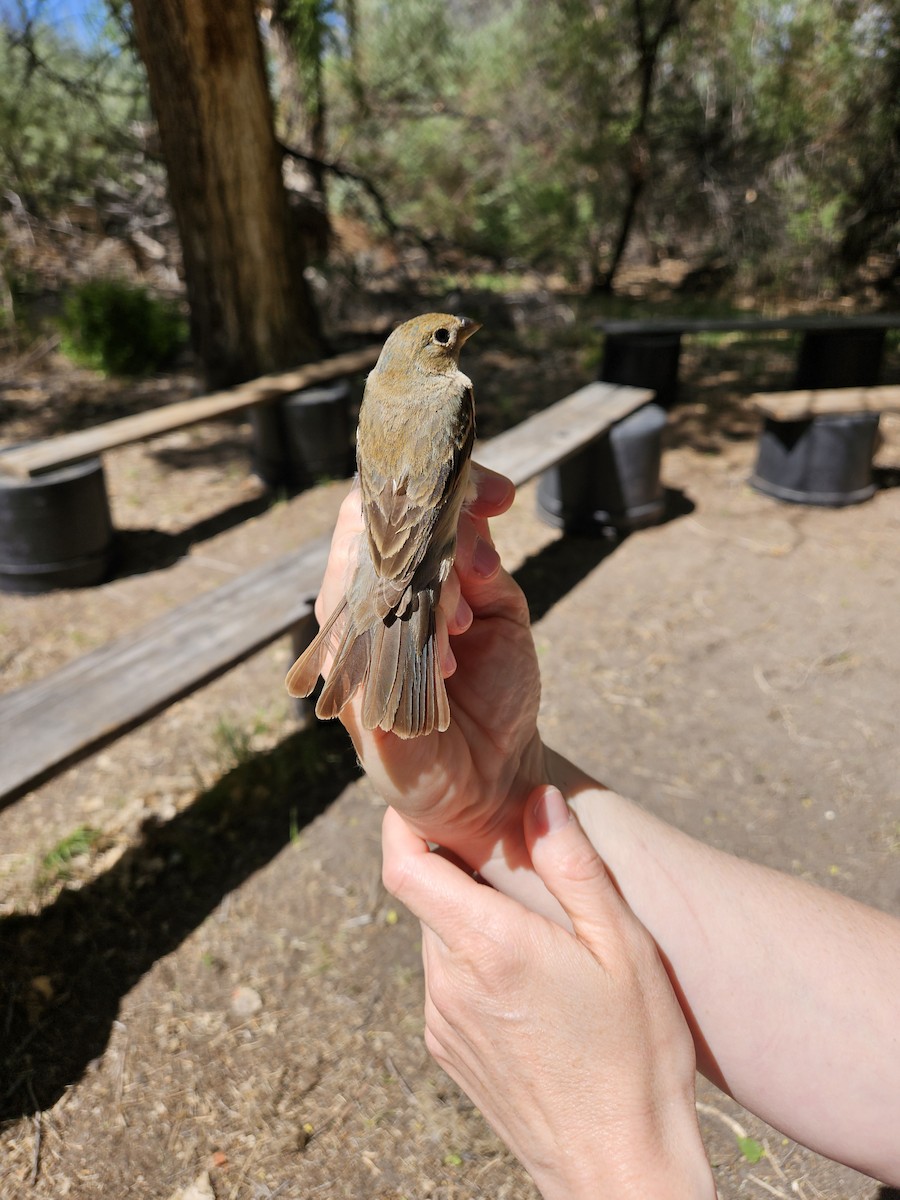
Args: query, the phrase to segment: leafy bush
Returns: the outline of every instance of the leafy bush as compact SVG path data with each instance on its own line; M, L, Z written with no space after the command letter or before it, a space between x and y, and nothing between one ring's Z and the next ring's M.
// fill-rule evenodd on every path
M79 285L66 301L61 321L64 351L77 362L111 374L128 375L146 374L170 364L187 339L187 324L175 302L154 297L143 288L112 279L97 279Z

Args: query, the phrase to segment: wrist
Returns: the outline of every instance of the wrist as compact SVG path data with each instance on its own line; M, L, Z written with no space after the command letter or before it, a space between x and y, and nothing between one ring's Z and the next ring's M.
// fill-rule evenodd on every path
M499 823L487 842L480 847L481 857L476 860L463 855L493 887L521 903L535 913L547 917L565 928L571 929L571 924L560 904L549 892L533 868L525 840L524 825L525 804L536 789L543 784L554 784L568 800L586 788L605 790L602 785L586 776L559 754L545 745L536 730L533 740L522 757L513 786L507 790L508 800Z
M625 1134L612 1148L608 1141L601 1145L592 1144L581 1158L570 1152L567 1161L548 1171L539 1169L533 1170L533 1178L544 1200L643 1200L650 1195L656 1200L716 1200L717 1193L711 1168L701 1138L692 1096L688 1107L668 1116L648 1134L637 1138Z

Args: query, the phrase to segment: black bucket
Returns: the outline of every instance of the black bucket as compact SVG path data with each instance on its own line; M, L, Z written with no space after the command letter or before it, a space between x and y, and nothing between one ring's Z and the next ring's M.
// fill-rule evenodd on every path
M108 576L112 560L113 532L102 462L95 458L24 480L0 472L0 591L36 594L56 589L90 586L101 582Z
M542 475L538 489L537 502L539 515L550 524L572 533L605 534L608 530L627 532L660 522L665 512L665 495L661 480L662 434L667 422L665 411L657 404L647 404L616 424L603 436L569 459Z
M353 452L349 405L350 397L350 385L346 380L332 384L303 390L286 399L282 405L285 422L289 455L299 482L310 484L322 479L343 478L353 473Z
M788 502L837 507L863 502L874 494L876 487L873 477L872 463L879 423L879 413L864 412L855 414L829 414L796 421L778 421L768 417L760 436L757 463L750 483L757 491Z
M669 409L677 400L681 334L676 332L646 334L606 334L603 363L599 378L604 381L652 389L656 394L656 402Z
M352 474L354 468L350 416L350 385L346 380L302 390L281 401L255 406L250 413L254 436L253 470L270 486L287 485L308 486L324 478L342 478Z
M795 380L796 390L874 386L878 383L886 331L882 329L860 328L823 331L810 331L805 334L800 350Z
M252 471L267 485L274 488L291 482L291 467L288 457L286 437L280 403L274 401L250 407L249 414L253 436Z

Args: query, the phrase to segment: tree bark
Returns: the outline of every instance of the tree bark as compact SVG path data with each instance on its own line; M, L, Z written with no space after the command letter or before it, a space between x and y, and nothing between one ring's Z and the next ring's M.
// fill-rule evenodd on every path
M611 293L614 279L626 251L639 205L648 180L650 153L648 129L659 55L666 38L679 24L693 0L666 0L655 31L650 30L644 0L633 0L635 40L638 59L639 95L636 117L631 129L626 150L626 171L628 178L628 188L618 233L607 270L596 278L591 291L603 294Z
M303 273L305 264L300 239L295 236L283 182L260 38L252 0L133 0L135 39L148 74L149 90L168 172L170 197L180 233L195 349L204 365L210 386L221 387L309 361L321 353L316 314Z

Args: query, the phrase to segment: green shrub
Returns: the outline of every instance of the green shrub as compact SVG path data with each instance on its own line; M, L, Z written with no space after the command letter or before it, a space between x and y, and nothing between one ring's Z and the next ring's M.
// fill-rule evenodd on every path
M113 279L97 279L79 285L65 302L61 323L64 351L77 362L111 374L141 376L170 364L187 340L187 324L175 302L154 297L143 288Z

